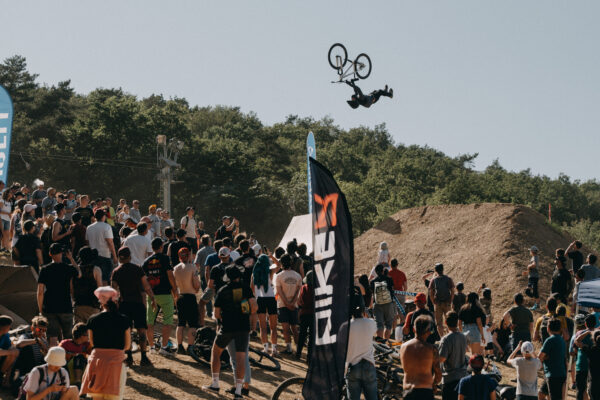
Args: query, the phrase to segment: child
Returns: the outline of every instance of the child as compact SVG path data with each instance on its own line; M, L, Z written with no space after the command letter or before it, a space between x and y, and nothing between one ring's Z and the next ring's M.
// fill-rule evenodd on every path
M384 264L385 268L389 268L391 261L387 243L385 242L381 242L379 251L378 256L377 264Z
M60 342L60 346L66 350L67 368L73 383L81 383L83 373L87 364L87 357L91 352L91 348L88 335L88 330L86 325L82 323L77 323L72 330L72 339L66 339Z
M0 372L2 380L1 383L4 388L9 387L11 375L10 372L19 352L12 344L9 333L10 328L13 321L12 318L6 315L0 315Z
M530 248L530 256L531 254L530 264L527 265L527 271L523 272L523 276L528 276L528 284L527 288L525 292L528 296L534 299L534 305L529 309L533 311L539 309L539 298L538 287L539 275L538 268L539 264L538 249L535 245Z
M482 289L482 298L481 296L480 302L484 311L486 315L486 319L488 323L489 324L493 323L493 317L491 311L492 298L491 295L492 293L490 288L485 287L484 283L480 289Z

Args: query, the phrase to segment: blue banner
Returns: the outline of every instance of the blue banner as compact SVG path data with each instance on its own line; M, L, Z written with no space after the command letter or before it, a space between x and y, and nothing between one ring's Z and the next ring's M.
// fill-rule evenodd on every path
M12 128L13 112L13 106L11 98L8 92L4 87L0 85L0 180L4 182L8 188L9 185L7 181L8 177L8 173L10 150Z
M312 132L309 132L307 139L307 174L308 196L308 208L309 206L308 213L311 214L312 212L312 188L311 183L310 162L310 158L316 159L316 146L314 136Z

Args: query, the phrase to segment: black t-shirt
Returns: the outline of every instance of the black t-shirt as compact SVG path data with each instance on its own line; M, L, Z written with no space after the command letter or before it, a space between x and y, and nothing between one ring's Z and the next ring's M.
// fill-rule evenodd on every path
M569 271L564 268L555 271L553 275L552 280L551 289L552 293L558 293L562 296L566 298L568 295L572 286L571 285L571 275Z
M142 268L147 277L147 279L155 295L161 295L170 294L172 288L168 276L167 271L172 271L173 269L171 266L169 257L163 254L160 253L154 254L146 259L142 265Z
M57 222L60 226L60 229L58 233L60 235L65 234L68 230L70 224L66 221L62 219L58 218L54 221L53 228L54 230L54 226ZM63 247L64 248L69 248L70 250L70 239L71 235L69 234L56 241L56 243L60 243Z
M167 255L168 249L171 244L177 242L177 240L168 240L164 242L163 250L163 254Z
M174 267L180 263L178 253L181 248L188 248L191 252L191 248L190 246L186 241L182 241L178 240L178 241L171 243L169 247L170 248L170 252L171 266Z
M215 292L218 292L220 288L224 286L225 283L223 279L224 279L225 273L225 268L231 264L220 263L211 268L210 273L209 279L213 280L215 285Z
M16 248L19 254L19 260L21 265L39 266L36 252L37 248L41 250L41 241L36 235L32 234L26 234L19 238L16 244Z
M124 336L125 333L130 326L130 321L128 317L119 313L109 312L102 312L91 316L88 320L87 326L93 333L93 343L95 348L112 349L116 349L123 350L125 345Z
M82 218L82 224L86 226L86 227L92 224L93 210L89 207L79 207L75 209L75 212L81 214Z
M253 269L257 259L253 254L248 253L246 254L242 254L235 262L241 269L243 273L243 277L242 279L244 283L249 286L252 275Z
M479 316L481 319L482 326L485 326L486 322L486 318L485 314L481 308L477 307L469 307L466 305L461 308L459 315L459 319L465 324L477 324L476 320Z
M381 275L383 276L379 276L371 281L370 284L370 288L372 293L374 294L375 292L375 283L378 282L385 282L387 285L387 287L390 292L392 299L394 296L393 281L390 277L386 275Z
M45 284L45 291L43 303L43 312L52 313L72 313L71 290L71 283L72 279L78 276L78 271L74 267L61 262L59 263L53 262L41 268L37 283Z
M227 333L232 332L246 332L250 330L249 315L250 317L250 305L248 300L254 297L250 287L240 282L231 282L222 287L216 294L214 306L221 308L221 318L222 330Z
M131 263L127 263L121 265L114 270L113 269L111 280L117 283L119 289L121 302L143 303L142 293L143 287L141 278L144 276L144 272L140 266Z
M573 269L574 273L576 273L583 264L584 259L583 255L580 251L576 250L575 250L568 253L567 254L568 257L574 261L572 261Z
M221 240L227 237L233 239L233 231L227 231L226 227L225 225L221 225L216 232L215 239L217 240Z
M588 368L590 381L593 385L591 386L600 385L600 346L593 346L585 345L581 350L588 358Z

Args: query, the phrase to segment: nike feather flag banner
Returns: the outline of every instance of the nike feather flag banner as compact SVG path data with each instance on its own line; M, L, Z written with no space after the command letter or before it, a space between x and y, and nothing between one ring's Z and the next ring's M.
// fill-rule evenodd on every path
M4 87L0 85L0 180L9 186L7 181L8 177L8 172L12 127L13 113L13 106L11 98L8 92Z
M311 185L310 162L310 158L316 159L316 146L314 136L312 132L309 132L307 139L307 172L308 194L308 206L309 208L308 213L311 214L312 212L312 196Z
M315 315L314 344L302 393L305 399L338 400L343 386L350 316L350 291L353 280L354 264L352 229L351 220L345 197L329 171L314 159L309 158L312 190L312 220L314 263L314 287Z

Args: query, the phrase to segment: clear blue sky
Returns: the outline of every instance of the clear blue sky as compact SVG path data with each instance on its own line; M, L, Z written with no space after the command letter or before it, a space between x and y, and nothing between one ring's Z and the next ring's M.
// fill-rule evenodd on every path
M290 113L319 119L328 115L344 128L385 123L397 143L427 145L451 155L479 152L476 168L482 169L497 157L508 170L531 168L534 173L555 177L561 172L582 180L599 177L598 161L600 114L600 53L598 48L600 1L507 0L499 1L246 1L26 1L0 0L2 14L0 59L19 53L27 58L30 70L40 74L40 81L51 84L69 78L77 92L86 93L98 87L119 87L142 98L153 93L186 98L192 105L231 105L255 112L266 125L282 121ZM364 91L380 88L387 82L396 91L393 101L385 98L370 109L351 110L344 102L351 92L347 86L329 84L336 74L326 63L327 50L333 42L344 42L351 56L367 51L373 62L373 74L363 84Z

